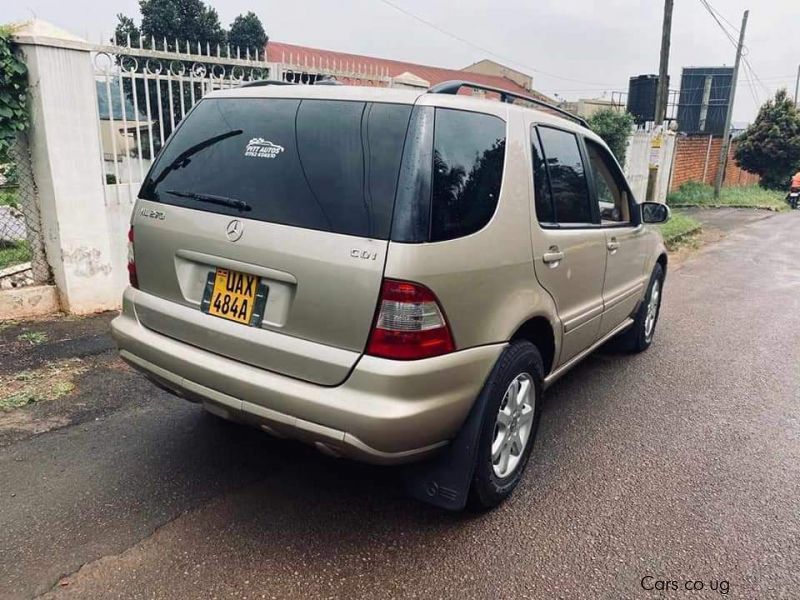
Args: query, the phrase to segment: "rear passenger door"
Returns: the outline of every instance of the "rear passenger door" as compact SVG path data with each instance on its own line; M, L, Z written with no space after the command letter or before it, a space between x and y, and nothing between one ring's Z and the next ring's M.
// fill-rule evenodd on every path
M553 298L562 324L562 343L558 364L562 364L593 344L598 339L603 309L603 286L607 254L605 231L598 226L598 216L592 201L581 141L574 133L541 125L531 127L531 137L536 221L531 230L535 272L538 280Z
M605 335L621 324L631 315L642 296L647 279L644 269L646 245L644 228L639 222L633 198L625 179L616 161L605 147L586 138L585 143L589 162L595 200L606 240L607 261L603 291L604 309L599 335Z

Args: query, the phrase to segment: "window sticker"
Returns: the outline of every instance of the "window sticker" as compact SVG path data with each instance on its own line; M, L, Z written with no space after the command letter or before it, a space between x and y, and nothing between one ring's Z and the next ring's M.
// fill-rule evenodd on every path
M244 155L248 157L274 159L281 153L284 152L284 147L273 143L271 141L258 137L250 139L246 147Z

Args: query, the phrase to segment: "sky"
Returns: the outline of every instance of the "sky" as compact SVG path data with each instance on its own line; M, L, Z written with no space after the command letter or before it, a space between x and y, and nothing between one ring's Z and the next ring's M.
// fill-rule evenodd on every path
M551 96L568 99L610 97L612 91L626 91L630 76L658 72L663 6L662 0L295 0L286 3L267 0L209 0L226 28L237 14L251 10L260 17L271 40L459 69L487 57L534 76L534 88ZM733 120L742 124L753 120L760 104L782 86L793 92L800 58L796 37L800 16L800 0L709 0L711 6L736 27L730 33L737 38L743 11L750 8L745 44L749 68L740 73ZM0 22L26 20L36 16L95 43L114 29L117 12L139 19L137 0L14 0L0 0ZM733 65L735 48L699 0L675 0L670 66L671 88L679 88L681 67Z

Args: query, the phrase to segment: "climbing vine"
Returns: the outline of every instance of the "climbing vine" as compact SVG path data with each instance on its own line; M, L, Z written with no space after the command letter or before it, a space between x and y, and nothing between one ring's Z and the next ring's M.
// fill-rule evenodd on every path
M8 27L0 27L0 168L9 161L8 154L18 132L25 130L28 125L28 112L26 99L27 81L27 67L14 52L11 31Z

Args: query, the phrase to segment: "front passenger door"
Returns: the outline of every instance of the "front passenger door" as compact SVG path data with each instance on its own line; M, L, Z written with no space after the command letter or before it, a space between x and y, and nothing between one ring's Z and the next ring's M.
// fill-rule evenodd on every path
M606 260L606 233L598 226L592 206L586 171L579 141L574 133L550 127L538 126L531 129L535 208L538 227L534 223L531 229L535 272L538 280L554 300L562 326L562 342L557 364L561 365L592 345L598 338L603 309L602 295Z
M601 337L609 333L631 316L643 294L649 275L644 272L646 245L645 230L634 213L636 207L624 177L616 162L608 150L598 143L585 139L598 210L606 239L607 260L603 290L604 310L599 333Z

